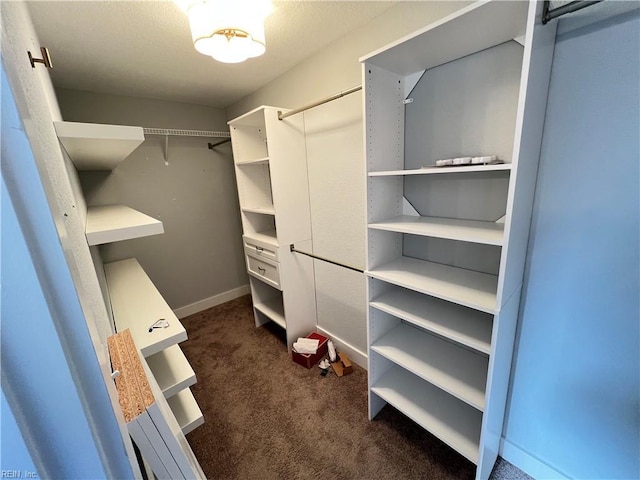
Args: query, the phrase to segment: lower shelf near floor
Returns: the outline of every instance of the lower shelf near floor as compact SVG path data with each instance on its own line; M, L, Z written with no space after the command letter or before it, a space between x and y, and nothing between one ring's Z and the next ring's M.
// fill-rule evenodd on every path
M475 353L462 347L408 325L401 323L371 345L371 350L376 353L385 357L400 366L479 410L483 410L485 405L485 390L489 357L485 355Z
M204 417L190 389L187 388L166 400L179 425L185 435L204 423Z
M254 308L258 311L283 328L286 328L286 322L284 308L281 297L275 297L261 303L254 304Z
M166 399L180 427L185 434L204 423L204 418L189 388L196 382L195 374L178 344L187 339L186 330L135 258L124 260L104 265L116 328L120 332L128 329L135 344L142 355L162 394ZM158 320L166 321L168 325L155 328L151 326Z
M482 413L478 410L463 402L398 366L393 365L372 387L370 395L376 395L393 406L474 463L478 464L480 435L482 419Z

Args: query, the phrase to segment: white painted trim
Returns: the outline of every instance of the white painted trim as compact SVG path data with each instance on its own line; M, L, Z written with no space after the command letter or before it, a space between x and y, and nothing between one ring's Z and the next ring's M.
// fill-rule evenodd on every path
M204 299L197 302L174 309L175 315L180 319L232 300L248 294L250 293L250 288L248 284L242 286Z
M366 370L367 368L367 354L358 349L350 344L341 340L341 339L325 329L317 325L318 332L330 338L336 347L338 351L344 351L349 357L352 362L360 366Z
M500 456L527 474L533 477L537 480L567 480L571 478L561 473L541 460L526 452L519 447L503 438L501 439L499 452Z

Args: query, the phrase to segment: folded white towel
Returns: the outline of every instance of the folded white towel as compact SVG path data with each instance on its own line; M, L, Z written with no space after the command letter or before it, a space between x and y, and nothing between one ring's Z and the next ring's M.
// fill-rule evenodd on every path
M297 353L304 354L316 354L319 343L319 339L302 338L298 338L297 342L293 343L293 348Z

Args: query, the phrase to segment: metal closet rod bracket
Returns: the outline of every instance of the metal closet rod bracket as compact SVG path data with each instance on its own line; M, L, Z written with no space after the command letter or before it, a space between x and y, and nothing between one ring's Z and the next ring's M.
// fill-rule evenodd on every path
M335 265L355 271L362 273L364 273L364 270L359 268L338 262L319 256L305 252L295 249L294 244L290 244L290 252L300 254L329 263Z

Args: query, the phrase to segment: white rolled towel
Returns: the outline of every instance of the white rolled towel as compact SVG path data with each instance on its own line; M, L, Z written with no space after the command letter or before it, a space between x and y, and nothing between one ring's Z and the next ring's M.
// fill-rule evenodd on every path
M315 354L319 345L319 339L302 338L298 338L297 342L293 343L293 348L297 353L304 354Z

